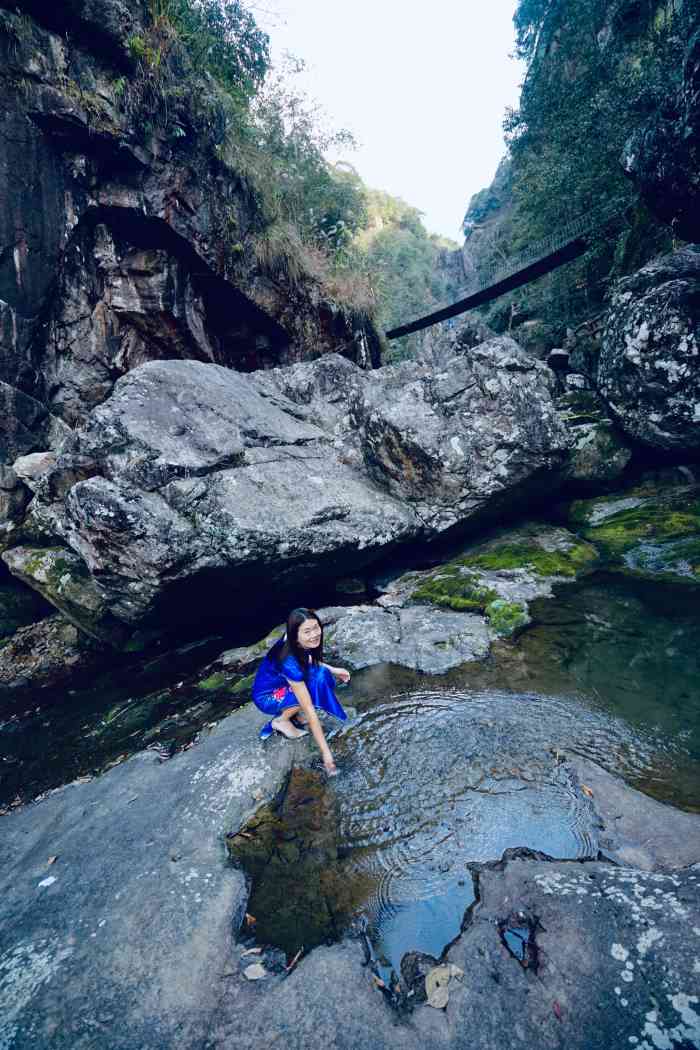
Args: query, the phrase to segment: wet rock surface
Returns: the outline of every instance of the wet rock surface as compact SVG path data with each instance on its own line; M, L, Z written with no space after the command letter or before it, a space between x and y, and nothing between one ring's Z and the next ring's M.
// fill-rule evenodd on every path
M281 786L293 758L304 754L304 743L264 751L257 738L258 714L250 709L236 713L203 736L198 745L163 764L152 752L142 752L95 781L68 785L41 802L3 818L2 915L0 922L0 1038L5 1046L110 1047L202 1046L219 1001L228 994L233 932L243 919L247 895L243 874L224 862L223 831L240 825Z
M359 942L348 941L301 956L287 975L290 953L251 953L248 923L242 943L233 943L232 933L251 911L245 880L225 859L223 832L245 830L283 785L292 761L310 757L309 742L257 741L261 715L248 706L202 734L194 747L164 763L151 752L140 753L91 782L68 785L40 802L3 818L3 843L9 859L0 876L4 906L0 923L0 971L2 978L0 1032L13 1050L42 1046L158 1047L176 1040L180 1046L260 1046L261 1032L302 1048L324 1033L336 1046L493 1046L494 1032L515 1014L529 1040L539 1025L553 1046L593 1047L601 1022L645 1028L655 995L661 1025L671 1026L666 997L697 995L685 966L679 981L677 959L694 951L687 914L697 907L697 886L688 873L652 874L588 862L560 864L518 859L478 872L479 900L463 933L444 960L464 971L464 978L449 981L446 1010L404 1002L405 1018L400 1024ZM502 697L497 711L488 698L456 717L454 700L415 698L412 733L400 733L399 710L370 712L345 738L361 748L354 760L338 736L333 744L342 774L326 785L304 770L297 773L285 816L296 822L294 830L273 822L261 833L281 863L301 864L319 896L308 901L312 912L322 898L337 935L339 914L328 893L331 883L344 894L348 915L380 871L378 902L387 905L415 885L424 883L422 835L436 845L423 817L457 828L451 790L468 772L475 799L488 806L488 784L499 789L492 802L502 814L545 783L584 814L589 832L596 831L598 785L589 771L574 774L547 746L571 736L566 719L578 719L567 702L549 706L547 718L537 717L523 698ZM504 949L498 927L521 911L539 920L536 939L540 962L537 977ZM639 803L618 781L608 837L624 827L624 845L649 846L649 820L632 821ZM378 842L391 863L352 871L348 855L349 833L358 842ZM693 831L699 819L666 808L667 847L700 839ZM507 713L540 742L539 774L529 762L514 764L533 749L503 723ZM485 821L483 861L503 850L503 823ZM472 897L470 869L462 861L463 907L456 910L456 932ZM287 907L300 881L277 879L279 909ZM631 969L609 951L620 943L635 966L632 981L619 975ZM436 844L441 860L459 861L453 840ZM482 769L473 749L500 757L501 767ZM602 724L593 720L586 730L591 746L599 748ZM428 880L431 894L451 876L437 867ZM576 785L584 774L593 786L593 799ZM551 796L542 818L551 824L555 810ZM445 740L455 763L445 766ZM408 762L413 777L396 773ZM405 796L413 779L417 795Z
M678 485L665 488L650 483L592 500L574 501L569 512L570 523L599 550L606 566L635 576L693 584L700 583L700 488L696 485Z
M516 858L479 872L480 899L463 934L447 953L446 962L464 973L463 979L450 982L448 1003L442 1012L421 1004L397 1024L370 972L361 968L362 950L354 944L319 949L299 965L284 987L273 980L254 1000L238 990L226 1001L211 1031L209 1046L256 1046L254 1031L272 1031L300 1050L320 1035L339 1047L492 1047L517 1044L586 1050L606 1046L696 1046L700 1038L697 973L688 971L696 935L689 930L700 901L699 875L691 870L670 875L653 874L591 862L586 865ZM537 969L526 967L506 949L498 932L514 914L536 918ZM246 1023L240 1016L246 1003Z

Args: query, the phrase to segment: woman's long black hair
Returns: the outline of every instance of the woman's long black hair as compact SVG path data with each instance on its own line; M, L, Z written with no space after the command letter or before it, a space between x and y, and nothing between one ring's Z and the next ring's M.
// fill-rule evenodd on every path
M308 656L316 666L321 663L323 658L323 624L315 611L305 608L295 608L288 616L286 628L286 638L279 652L278 661L281 665L288 655L294 656L305 677L308 669ZM321 639L317 649L306 649L302 647L298 639L299 630L303 622L309 619L316 620L321 630Z

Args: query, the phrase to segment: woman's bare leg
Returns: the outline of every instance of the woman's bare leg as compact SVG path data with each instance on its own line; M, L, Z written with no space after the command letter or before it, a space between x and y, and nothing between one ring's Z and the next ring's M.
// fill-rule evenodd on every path
M306 731L298 729L291 723L291 719L300 711L299 705L293 707L285 708L278 716L271 720L272 727L283 735L291 739L299 738L306 735Z

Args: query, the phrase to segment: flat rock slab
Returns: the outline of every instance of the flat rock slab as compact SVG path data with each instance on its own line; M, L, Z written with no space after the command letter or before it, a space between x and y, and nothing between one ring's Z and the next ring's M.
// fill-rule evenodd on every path
M449 952L446 961L464 970L464 979L450 983L448 1004L443 1011L423 1005L401 1018L387 1006L368 969L362 967L361 946L351 943L315 950L286 981L271 976L251 989L242 976L232 977L228 995L211 1030L206 1050L252 1050L275 1043L297 1050L324 1044L339 1050L454 1048L461 1050L497 1050L515 1046L576 1050L684 1048L700 1046L700 870L658 875L596 862L552 862L520 858L490 867L479 874L480 898L467 928ZM535 939L538 968L524 968L502 943L498 925L517 912L538 923Z
M593 793L594 806L604 825L599 841L600 848L603 854L618 864L629 865L648 871L668 870L700 865L700 815L685 812L664 804L634 789L596 764L576 756L567 756L567 764L574 768L580 781Z
M251 705L226 718L187 751L162 764L152 753L140 753L94 781L73 784L3 819L2 914L0 921L0 1046L5 1050L83 1049L128 1050L259 1048L277 1043L301 1050L323 1043L339 1050L450 1047L489 1050L514 1045L590 1050L630 1045L644 1049L700 1046L700 867L660 874L598 862L554 862L518 857L477 870L479 900L468 926L446 959L464 971L464 980L451 982L446 1010L422 1006L402 1017L390 1009L365 966L360 943L350 942L314 950L289 977L270 971L268 956L245 955L233 939L246 905L247 891L242 874L226 863L222 832L240 827L280 786L293 761L309 757L309 741L259 743L257 733L262 717ZM539 971L525 970L501 943L498 926L519 912L535 925ZM259 963L267 972L252 982L243 971ZM597 795L601 786L586 769L584 773ZM698 825L689 817L688 838Z
M237 828L280 788L292 762L308 754L307 742L260 744L257 734L262 716L251 706L231 714L193 747L162 764L152 752L141 752L92 782L68 784L43 801L2 818L0 949L0 1048L140 1048L200 1046L227 981L223 978L248 893L242 873L225 863L223 831Z
M490 652L490 634L484 617L474 613L458 613L429 606L420 606L398 609L386 609L375 606L335 607L320 610L319 614L326 630L325 643L328 654L356 670L380 663L392 663L430 674L440 674L467 662L485 659Z

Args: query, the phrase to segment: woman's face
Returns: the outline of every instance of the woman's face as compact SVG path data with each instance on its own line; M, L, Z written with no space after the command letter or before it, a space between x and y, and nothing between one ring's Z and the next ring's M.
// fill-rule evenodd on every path
M320 643L322 634L320 625L317 620L309 618L303 621L299 628L298 635L298 640L302 648L307 649L316 649Z

